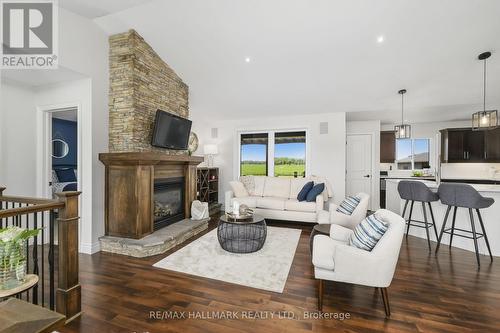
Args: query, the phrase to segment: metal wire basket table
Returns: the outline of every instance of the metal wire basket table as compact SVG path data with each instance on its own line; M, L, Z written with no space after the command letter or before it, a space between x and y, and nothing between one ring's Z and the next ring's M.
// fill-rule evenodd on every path
M229 252L236 253L251 253L260 250L263 246L267 236L267 226L264 218L255 214L251 219L243 221L232 221L225 215L220 217L217 230L218 241L223 249Z

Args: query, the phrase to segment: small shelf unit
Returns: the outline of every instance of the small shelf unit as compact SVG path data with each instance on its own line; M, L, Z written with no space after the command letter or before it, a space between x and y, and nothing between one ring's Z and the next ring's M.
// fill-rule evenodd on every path
M208 202L209 206L210 216L217 213L221 210L221 205L218 201L219 187L219 169L214 167L199 167L197 170L197 199L203 202Z

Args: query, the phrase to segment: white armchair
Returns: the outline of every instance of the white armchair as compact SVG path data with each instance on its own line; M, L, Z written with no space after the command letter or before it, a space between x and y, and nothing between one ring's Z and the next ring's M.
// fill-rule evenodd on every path
M371 251L363 250L348 244L353 230L342 226L333 224L330 229L330 236L322 235L315 236L313 242L313 256L312 260L314 267L315 278L319 280L318 309L322 311L323 295L323 281L325 280L349 283L380 288L384 305L386 316L390 317L390 309L387 290L392 281L398 259L405 226L405 222L402 217L388 210L381 209L374 213L381 219L389 224L389 228Z
M331 203L329 206L329 211L322 210L318 214L318 224L334 224L346 227L347 228L352 229L358 224L365 218L367 213L370 196L365 193L358 193L356 196L360 198L360 202L355 209L351 215L347 215L336 211L338 205Z

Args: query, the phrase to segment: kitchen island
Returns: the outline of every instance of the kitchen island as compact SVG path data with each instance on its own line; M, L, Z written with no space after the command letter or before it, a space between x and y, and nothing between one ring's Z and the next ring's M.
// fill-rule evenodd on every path
M494 198L495 202L491 207L481 210L481 213L493 256L500 256L500 185L471 184L482 196ZM386 184L386 208L396 213L401 215L403 211L405 201L400 198L397 188L400 179L387 179ZM438 236L441 229L447 207L439 201L431 203L435 219ZM471 230L470 222L467 208L458 208L455 227L467 230ZM460 237L453 237L453 246L471 251L474 251L474 244L473 240ZM412 219L423 221L423 215L420 203L415 202L413 210ZM426 234L425 229L411 226L409 234L426 239ZM488 254L487 248L484 239L480 238L478 241L479 250L481 254ZM437 191L438 185L435 181L415 180L422 182L433 191ZM437 241L432 228L429 231L433 247L434 251ZM442 245L449 244L450 234L444 234L442 238ZM449 213L447 228L451 227L452 215L453 210ZM478 219L474 211L474 215L476 226L476 230L480 230ZM406 219L409 213L410 205L407 206ZM430 223L430 214L427 214ZM427 250L427 247L421 250Z

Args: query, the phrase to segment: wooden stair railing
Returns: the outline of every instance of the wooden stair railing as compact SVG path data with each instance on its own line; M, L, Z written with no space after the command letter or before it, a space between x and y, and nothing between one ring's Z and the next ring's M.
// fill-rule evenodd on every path
M31 299L29 290L18 297L39 305L46 306L66 316L66 322L70 321L81 314L81 287L79 283L78 240L78 224L79 220L78 203L78 198L81 192L76 191L57 193L57 199L46 199L12 196L7 196L3 194L5 187L0 187L0 228L4 228L10 225L14 225L25 228L42 228L41 235L33 238L31 246L27 246L27 271L41 276L39 285L31 290ZM47 295L45 286L48 284L48 303L44 302ZM45 247L49 246L47 258L45 256ZM55 229L57 223L57 246ZM57 276L57 289L54 287ZM48 228L48 244L46 234ZM46 265L49 269L47 273L45 269ZM57 251L57 266L55 260ZM54 273L57 267L57 274Z

